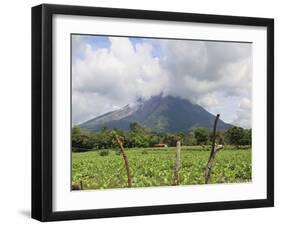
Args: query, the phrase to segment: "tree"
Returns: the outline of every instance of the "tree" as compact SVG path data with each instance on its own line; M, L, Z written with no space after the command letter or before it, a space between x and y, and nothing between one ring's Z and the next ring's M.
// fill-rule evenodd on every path
M244 136L244 129L240 127L235 127L237 126L233 127L227 130L226 135L229 143L233 145L240 146L238 145L242 145L246 142L244 140L243 142Z
M193 131L192 131L188 133L185 139L187 141L183 142L187 145L191 146L192 145L196 145L197 141L196 140L195 135Z
M185 139L186 136L185 133L181 132L180 132L176 134L178 137L179 138L178 141L180 141L183 146Z
M194 134L196 141L197 144L200 145L204 145L202 144L206 145L208 141L208 131L204 128L199 128L201 127L197 128L194 130Z
M252 134L252 130L250 129L244 129L243 137L241 141L241 144L244 145L251 145L252 139L251 140Z
M175 148L177 141L179 141L181 140L181 136L178 135L178 134L166 134L163 140L163 142L169 146L174 146Z
M125 142L125 147L147 147L150 145L150 141L151 133L148 129L135 122L131 122L133 123L130 123L130 130L127 135L124 144Z
M132 122L131 124L130 122L130 131L138 133L145 133L149 132L148 129L143 126L142 126L136 122Z
M217 131L216 134L216 141L219 145L220 144L224 145L225 141L225 132L221 131ZM213 136L213 134L211 131L209 134L209 140L212 140Z
M155 144L159 144L160 142L160 136L159 135L155 133L151 133L149 137L149 146L154 146Z
M83 131L78 127L73 127L72 132L72 148L76 149L80 151L84 151L93 147L91 142L90 135L88 132Z

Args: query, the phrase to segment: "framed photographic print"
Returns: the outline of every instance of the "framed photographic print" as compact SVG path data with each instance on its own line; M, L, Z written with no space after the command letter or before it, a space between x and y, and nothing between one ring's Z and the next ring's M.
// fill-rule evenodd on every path
M55 5L43 4L32 8L32 217L41 221L47 221L126 216L262 207L274 206L274 19L124 9Z

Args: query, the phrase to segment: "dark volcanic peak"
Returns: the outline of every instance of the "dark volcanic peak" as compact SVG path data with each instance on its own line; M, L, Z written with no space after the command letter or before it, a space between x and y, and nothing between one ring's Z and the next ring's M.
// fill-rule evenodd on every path
M160 95L154 96L147 100L138 100L135 104L127 105L119 110L113 111L92 119L79 125L81 128L93 131L99 130L105 127L110 128L118 128L124 130L128 130L131 122L136 122L154 131L161 132L185 132L197 127L204 127L210 129L212 128L214 122L215 116L210 113L200 106L192 103L188 100L172 96L165 96L161 93ZM222 130L232 127L232 125L225 123L221 120L218 121L218 129Z

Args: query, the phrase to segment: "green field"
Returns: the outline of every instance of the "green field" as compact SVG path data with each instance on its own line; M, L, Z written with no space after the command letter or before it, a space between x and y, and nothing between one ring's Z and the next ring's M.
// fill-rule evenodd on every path
M83 189L95 189L118 188L127 187L127 176L122 156L117 149L115 150L109 150L109 154L105 156L100 156L99 151L79 152L72 153L72 183L79 184L82 180ZM173 181L175 158L175 147L167 148L138 148L126 149L132 174L133 181L132 186L134 187L165 186L172 185ZM246 147L238 149L228 146L218 152L216 156L212 171L210 183L230 183L251 182L251 147ZM199 146L183 146L181 149L181 162L179 174L180 176L180 185L204 184L204 173L210 152L208 148L203 148Z

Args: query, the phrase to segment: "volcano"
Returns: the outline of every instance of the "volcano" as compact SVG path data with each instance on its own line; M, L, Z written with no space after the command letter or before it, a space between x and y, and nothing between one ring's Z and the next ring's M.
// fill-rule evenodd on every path
M127 105L120 109L113 111L107 113L89 120L79 125L80 128L91 131L98 131L104 128L117 128L126 131L130 129L130 123L135 122L156 132L187 132L198 127L203 127L208 129L212 129L215 117L215 116L202 107L187 100L179 97L158 95L152 97L147 100L138 100L137 103ZM233 125L226 123L219 119L217 126L217 130L225 130L234 126Z

